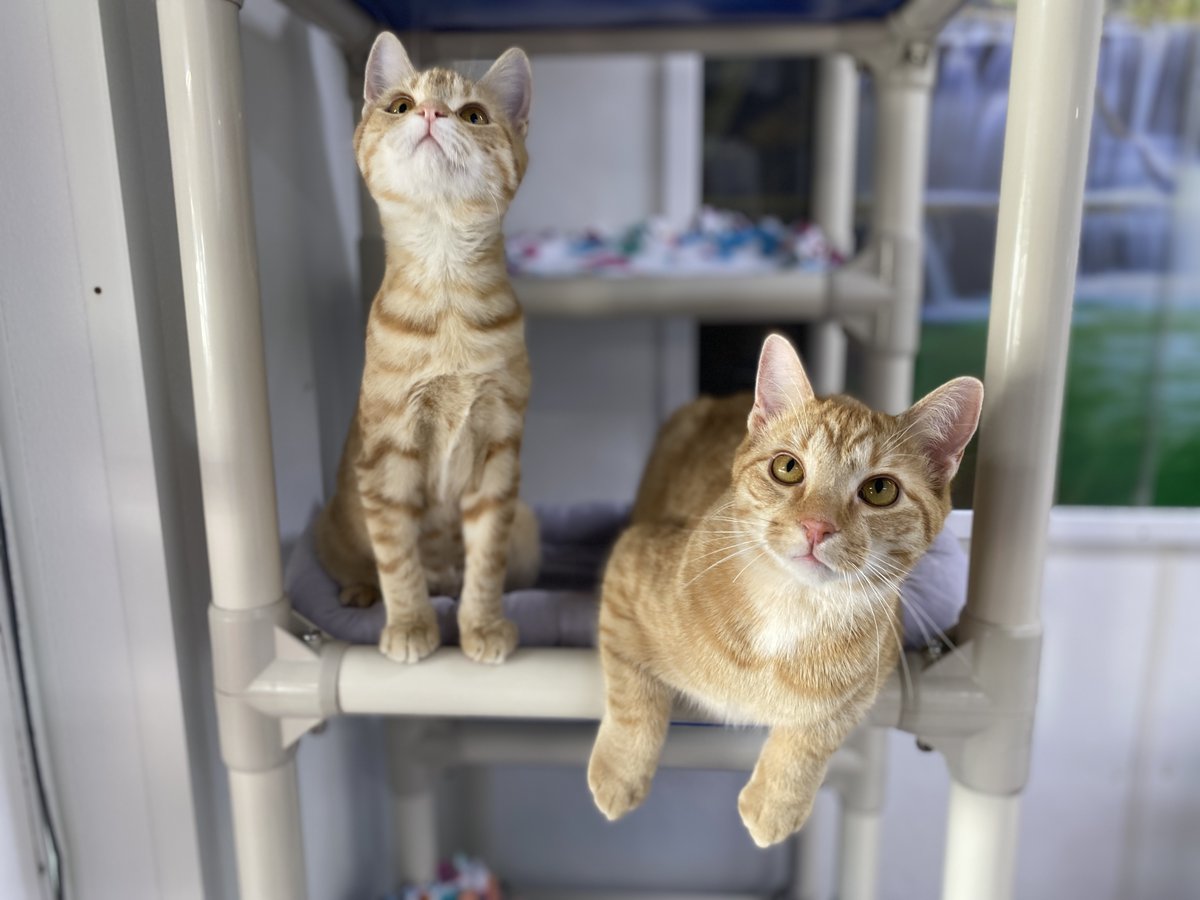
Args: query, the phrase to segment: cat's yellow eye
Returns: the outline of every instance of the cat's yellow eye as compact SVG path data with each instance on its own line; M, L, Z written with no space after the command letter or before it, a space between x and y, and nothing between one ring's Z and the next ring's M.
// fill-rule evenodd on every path
M895 503L899 496L899 486L895 480L885 476L876 476L863 483L859 491L859 496L868 504L877 507L886 507Z
M458 111L458 116L465 121L474 125L484 125L489 124L490 120L486 112L481 106L474 104L470 104L465 106Z
M415 102L412 97L402 94L395 98L386 108L387 112L394 115L401 115L406 113L415 108Z
M770 469L773 478L784 485L794 485L800 483L804 478L804 470L799 461L789 454L779 454L772 459Z

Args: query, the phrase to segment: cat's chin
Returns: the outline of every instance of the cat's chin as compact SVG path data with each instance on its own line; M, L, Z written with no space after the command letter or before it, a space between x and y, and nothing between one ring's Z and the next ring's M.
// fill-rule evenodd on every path
M787 553L772 550L772 554L790 576L804 585L812 587L823 587L840 580L840 573L808 552Z

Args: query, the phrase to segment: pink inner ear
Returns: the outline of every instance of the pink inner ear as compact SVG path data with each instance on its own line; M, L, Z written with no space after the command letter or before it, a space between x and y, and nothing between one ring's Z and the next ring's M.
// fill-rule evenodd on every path
M927 451L941 473L948 481L957 471L965 449L977 429L983 398L983 384L974 378L962 377L946 383L918 402L905 416L916 418Z
M813 390L794 347L783 336L772 334L765 340L760 356L756 380L755 401L749 422L750 431L757 430L767 421L787 411L796 409L814 398Z

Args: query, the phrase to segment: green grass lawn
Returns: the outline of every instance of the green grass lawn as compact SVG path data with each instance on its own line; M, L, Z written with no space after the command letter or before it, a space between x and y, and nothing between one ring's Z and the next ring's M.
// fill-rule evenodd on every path
M1175 311L1161 322L1157 310L1143 311L1083 300L1076 304L1072 327L1057 503L1073 505L1117 505L1200 506L1200 309L1193 306ZM986 322L926 322L915 376L918 395L959 374L983 375L986 344ZM955 506L970 506L974 465L973 444L955 487Z

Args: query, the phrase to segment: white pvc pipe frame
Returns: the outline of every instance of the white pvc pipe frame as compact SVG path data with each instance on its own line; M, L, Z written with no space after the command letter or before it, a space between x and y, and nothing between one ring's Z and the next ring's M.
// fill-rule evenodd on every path
M307 896L291 740L321 717L341 713L595 720L600 712L600 675L592 651L521 650L504 667L481 669L449 649L414 667L395 666L371 648L329 644L314 652L286 632L287 604L282 593L253 228L244 130L237 14L234 0L157 0L213 595L214 662L223 755L229 767L240 888L244 898L294 900ZM968 637L984 638L992 631L1037 637L1043 536L1052 492L1088 136L1103 0L1024 0L1018 7L987 366L988 398L980 446L970 597L965 624ZM944 896L983 898L1011 896L1017 799L954 785ZM970 673L940 665L914 677L916 697L904 697L894 677L871 714L871 722L936 735L975 732L990 722L989 699ZM625 49L728 51L749 36L751 52L787 54L895 47L897 38L886 26L857 26L796 29L630 32ZM905 187L898 183L877 197L876 224L911 225ZM906 374L894 363L876 368L876 392L892 406L902 390L885 379ZM556 52L601 48L595 34L553 37ZM926 122L926 108L913 92L892 111ZM940 0L913 0L911 20ZM503 45L515 36L491 36Z

